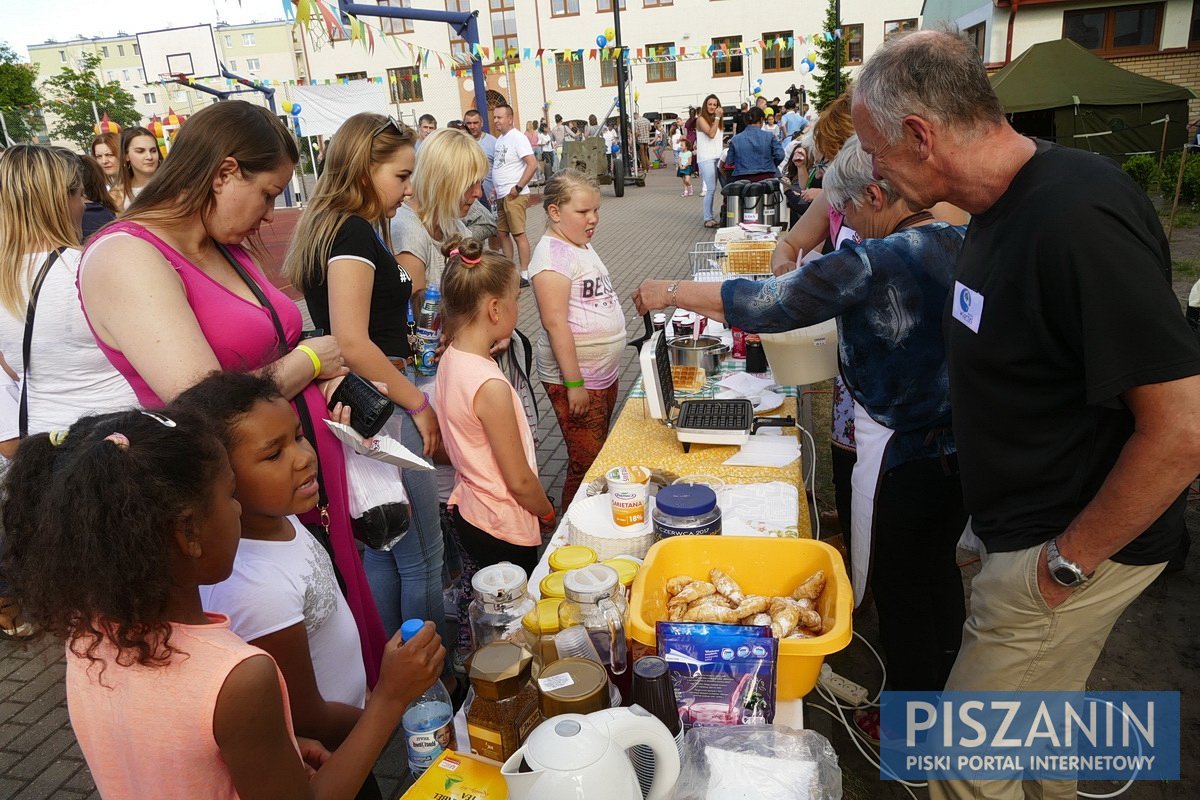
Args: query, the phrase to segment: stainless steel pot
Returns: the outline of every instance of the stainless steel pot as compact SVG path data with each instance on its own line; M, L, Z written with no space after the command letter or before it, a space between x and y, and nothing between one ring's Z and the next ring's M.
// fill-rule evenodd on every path
M671 364L678 366L690 366L702 368L710 375L718 373L721 361L729 354L729 348L723 344L718 337L705 335L676 337L669 340L667 346Z

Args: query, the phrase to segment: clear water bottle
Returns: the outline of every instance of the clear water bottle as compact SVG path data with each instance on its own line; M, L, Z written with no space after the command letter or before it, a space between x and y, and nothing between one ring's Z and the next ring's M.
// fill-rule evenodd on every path
M450 696L442 682L438 680L420 696L410 703L402 716L402 725L405 735L408 765L414 777L419 776L446 750L454 750L456 746L453 720L454 712ZM403 640L408 641L422 629L425 621L411 618L403 623L401 630Z
M418 375L431 376L436 375L435 351L439 343L441 323L440 305L441 301L440 290L437 285L431 284L425 289L422 305L414 327L418 341L418 352L414 353L415 369Z

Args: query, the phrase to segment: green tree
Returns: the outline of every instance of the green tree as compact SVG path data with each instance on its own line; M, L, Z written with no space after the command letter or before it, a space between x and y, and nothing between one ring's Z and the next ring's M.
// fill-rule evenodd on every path
M821 111L839 95L839 88L835 79L840 67L845 65L847 60L848 42L839 36L832 36L828 41L822 37L816 42L817 56L816 67L814 71L817 87L813 96L816 108ZM832 34L841 30L837 10L837 0L828 0L823 30ZM850 75L845 71L840 69L840 92L845 92L850 84Z
M10 138L15 142L32 140L34 134L39 98L34 86L37 68L19 61L17 55L7 43L0 41L0 114L4 114L4 121ZM4 144L2 132L0 134L0 145Z
M142 119L135 106L135 98L114 81L101 83L98 78L101 59L96 53L83 54L76 70L66 65L57 74L47 79L44 85L47 96L43 106L57 118L50 131L55 138L70 140L86 151L94 135L95 116L93 110L93 102L99 115L106 114L123 127L136 126Z

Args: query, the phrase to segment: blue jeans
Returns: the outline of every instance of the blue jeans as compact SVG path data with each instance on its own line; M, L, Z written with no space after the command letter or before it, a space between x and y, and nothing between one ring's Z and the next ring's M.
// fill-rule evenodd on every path
M711 159L697 162L706 196L702 198L704 221L707 222L714 219L714 207L717 203L716 198L718 194L717 169L717 159Z
M442 593L443 545L438 499L438 490L435 471L401 470L402 481L410 503L411 519L409 531L389 553L364 547L364 569L385 630L390 637L398 630L405 619L414 618L433 621L445 642L445 613ZM385 430L417 455L423 453L423 441L413 421L403 408L397 407Z

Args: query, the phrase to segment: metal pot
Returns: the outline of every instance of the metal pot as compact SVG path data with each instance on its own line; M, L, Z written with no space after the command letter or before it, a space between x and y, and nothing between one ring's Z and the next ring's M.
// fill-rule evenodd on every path
M690 366L702 368L710 375L718 373L721 361L729 354L729 348L723 344L718 337L705 335L676 337L669 340L667 346L671 364L678 366Z

